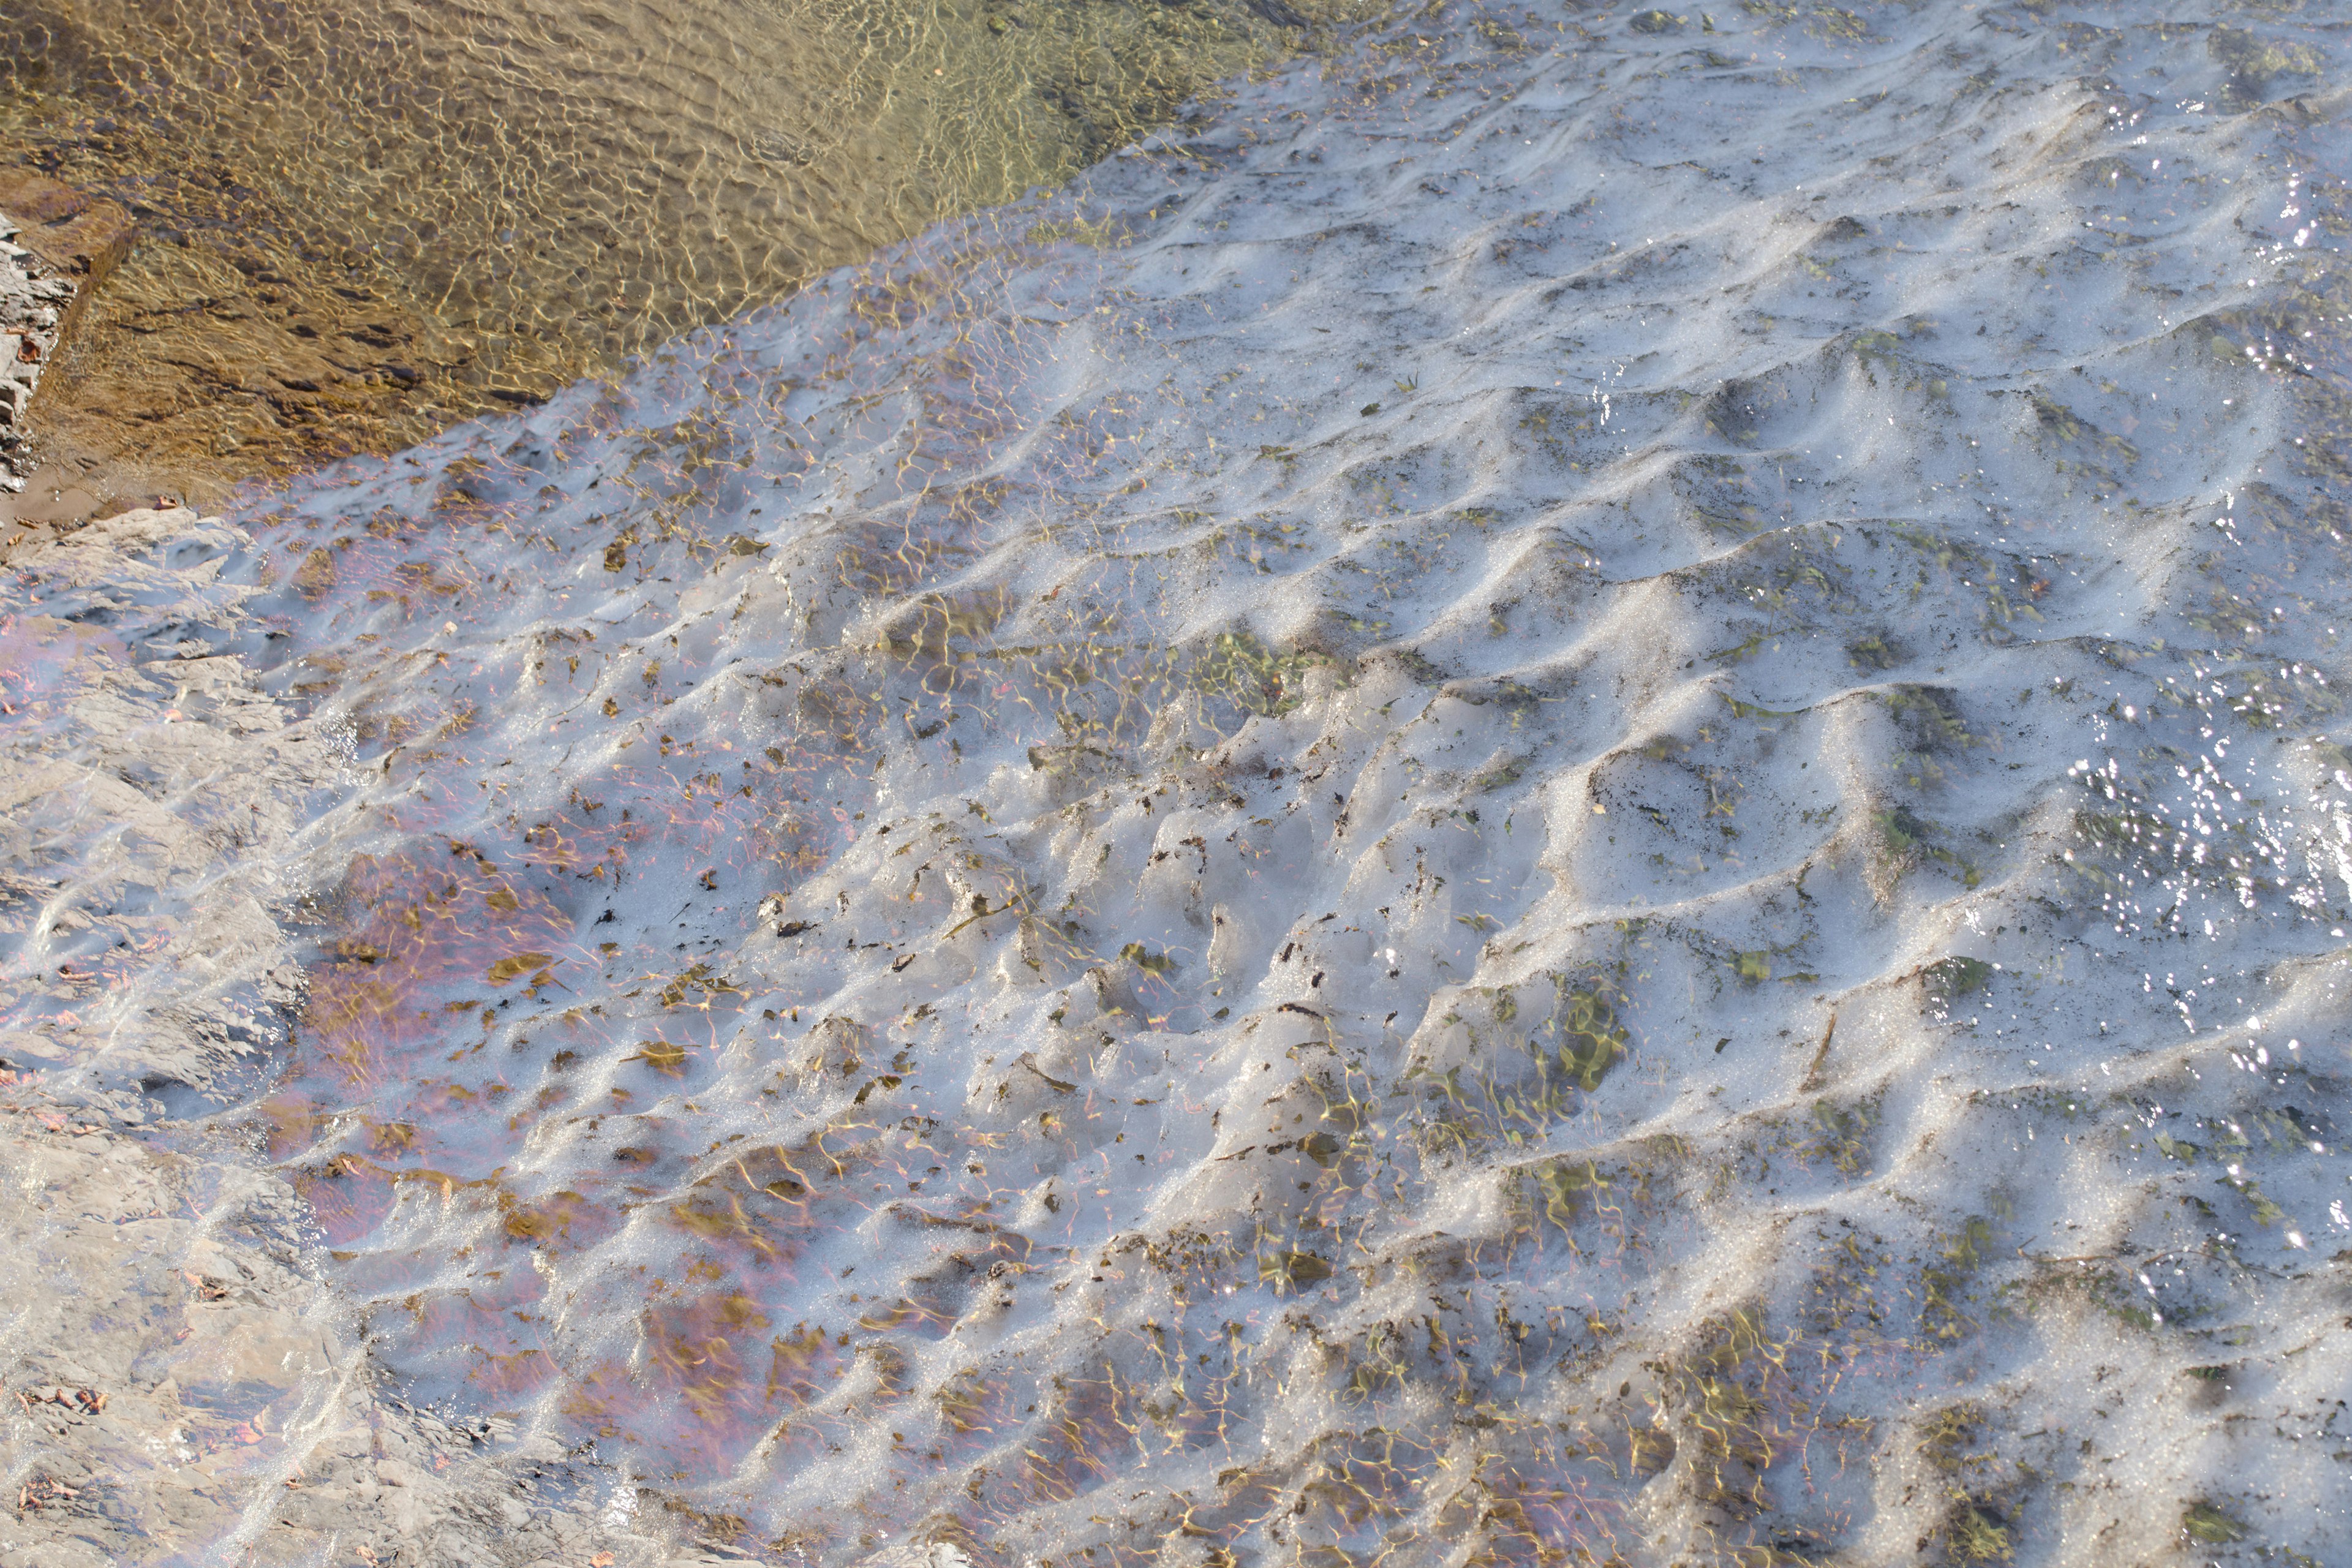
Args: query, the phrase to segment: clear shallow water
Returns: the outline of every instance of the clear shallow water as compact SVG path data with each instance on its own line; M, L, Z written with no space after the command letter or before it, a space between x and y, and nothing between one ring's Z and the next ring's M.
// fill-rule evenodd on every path
M964 222L541 409L291 484L152 558L145 607L86 612L128 530L21 572L9 625L57 668L23 681L12 740L56 771L14 804L13 1013L61 1089L205 1084L312 1205L316 1245L405 1387L584 1449L712 1538L789 1562L2068 1561L2341 1553L2342 976L2352 872L2343 736L2344 146L2310 18L2008 10L1571 20L1492 7L1425 20L1337 65L1250 87L1202 135L1114 160L1067 195ZM246 1067L127 1026L165 1007L267 1046ZM59 965L106 975L106 1007L64 995Z
M247 5L238 0L32 0L0 17L0 130L17 157L125 204L141 218L142 245L105 289L43 398L54 485L84 477L96 488L219 496L236 480L412 443L461 417L522 404L687 330L730 317L947 216L1063 180L1231 77L1284 53L1347 13L1273 5L992 0L962 6L757 0L597 4Z

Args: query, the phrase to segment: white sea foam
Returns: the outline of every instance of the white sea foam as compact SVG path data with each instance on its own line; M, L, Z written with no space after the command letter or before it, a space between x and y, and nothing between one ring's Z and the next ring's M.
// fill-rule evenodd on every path
M2340 1385L2344 931L2352 925L2352 761L2333 734L2346 666L2341 95L2316 92L2326 39L2282 22L2009 8L1770 12L1705 18L1467 9L1405 26L1338 64L1249 86L1209 124L1111 162L1078 188L963 224L539 410L295 484L248 509L249 657L300 734L341 734L351 763L331 805L238 853L316 890L320 948L281 1080L257 1105L389 1369L420 1393L583 1442L708 1533L791 1558L982 1562L2134 1561L2174 1549L2347 1551L2333 1430Z

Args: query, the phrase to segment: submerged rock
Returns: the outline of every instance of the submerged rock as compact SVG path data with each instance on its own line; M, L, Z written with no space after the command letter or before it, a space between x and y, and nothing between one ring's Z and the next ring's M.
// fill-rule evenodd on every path
M96 286L128 252L132 226L128 214L115 203L95 199L24 170L0 170L0 490L19 491L37 464L31 428L37 391Z

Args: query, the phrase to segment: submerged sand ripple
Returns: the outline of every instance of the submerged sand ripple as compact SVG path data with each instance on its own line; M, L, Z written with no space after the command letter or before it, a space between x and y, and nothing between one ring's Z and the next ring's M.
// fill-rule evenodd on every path
M256 690L342 760L271 857L320 944L276 1079L232 1113L303 1200L378 1366L418 1399L515 1425L492 1443L551 1443L667 1529L780 1561L1081 1563L2114 1561L2344 1549L2334 1447L2345 1233L2339 984L2352 890L2352 764L2335 735L2345 598L2341 99L2318 90L2326 38L2280 22L2142 21L2113 11L1796 12L1570 21L1496 6L1418 22L1342 65L1250 88L1206 136L1113 161L1074 195L988 215L661 355L630 378L257 501L229 559Z

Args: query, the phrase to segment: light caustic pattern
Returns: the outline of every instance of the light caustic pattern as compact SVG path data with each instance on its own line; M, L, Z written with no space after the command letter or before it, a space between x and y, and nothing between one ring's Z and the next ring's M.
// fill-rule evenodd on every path
M1112 161L1071 194L987 215L667 352L625 382L285 488L248 508L270 689L344 748L342 795L301 842L321 951L262 1120L386 1366L416 1394L556 1434L735 1549L785 1560L1227 1563L2137 1560L2174 1550L2345 1552L2334 1430L2346 1175L2337 1150L2352 762L2330 737L2346 669L2341 132L2314 89L2327 44L2276 19L1754 5L1710 22L1449 9L1329 66L1249 87L1203 135Z
M245 557L236 530L177 510L136 512L16 552L0 601L0 1031L6 1038L1 1071L61 1074L47 1087L88 1093L136 1121L138 1089L172 1084L233 1097L236 1077L218 1070L257 1044L283 1037L282 1016L301 998L300 966L271 910L286 900L283 851L314 813L332 757L255 685L237 647L249 630L239 608L254 591L220 576L225 561Z

